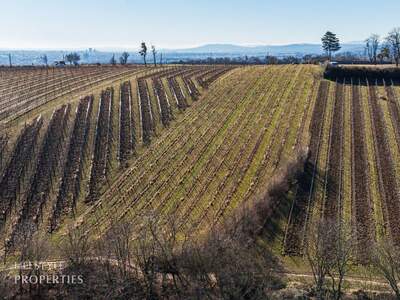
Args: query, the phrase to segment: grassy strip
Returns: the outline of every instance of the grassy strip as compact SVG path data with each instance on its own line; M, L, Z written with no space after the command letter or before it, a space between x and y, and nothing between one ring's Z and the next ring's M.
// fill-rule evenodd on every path
M378 173L380 168L378 165L378 147L380 147L376 143L374 132L375 131L374 126L372 114L368 101L369 94L368 92L368 88L362 85L360 94L362 101L364 114L365 126L365 133L367 149L367 158L369 169L369 185L371 200L373 207L373 216L374 218L376 239L380 240L384 234L384 229L385 225L383 215L382 207L381 205L383 200L381 191L379 173Z
M331 126L334 106L335 94L335 90L334 85L336 84L330 82L329 84L328 98L326 104L326 108L321 139L320 144L320 149L317 164L317 177L314 184L314 191L312 211L310 215L310 221L317 220L321 218L325 203L325 185L326 181L325 179L325 175L327 171L327 162L329 158L329 149L331 134Z
M346 224L352 224L352 210L351 212L352 204L352 150L351 151L352 143L352 113L351 90L351 86L346 81L345 88L344 108L343 143L343 174L342 181L343 191L342 189L343 196L343 200L342 221Z

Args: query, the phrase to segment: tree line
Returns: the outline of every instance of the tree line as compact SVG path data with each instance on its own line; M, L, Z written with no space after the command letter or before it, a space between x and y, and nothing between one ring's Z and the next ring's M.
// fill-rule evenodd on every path
M400 61L400 26L392 30L388 33L386 37L382 38L376 34L371 34L365 41L365 53L370 63L377 64L379 59L380 63L382 63L386 60L393 62L393 60L398 68ZM322 43L322 47L326 54L330 61L333 54L341 49L340 41L336 34L328 30L321 39Z
M147 65L147 58L148 50L147 46L145 42L141 42L140 48L139 52L138 52L143 59L143 62L146 67ZM125 65L128 63L128 59L130 55L128 52L123 52L120 57L119 61L121 65ZM153 62L154 66L157 66L157 60L156 56L157 52L156 48L153 44L151 47L151 51L153 58ZM115 58L115 55L113 55L110 60L110 64L114 65L118 64ZM160 54L159 64L162 64L162 54Z
M73 52L63 55L63 60L54 62L57 65L63 65L67 62L71 65L77 66L81 60L81 55L77 52ZM130 56L129 52L123 51L117 61L114 53L108 62L112 65L116 65L119 61L119 64L124 65L128 64L128 59ZM144 64L147 66L147 59L148 49L146 43L142 42L140 46L139 54L143 59ZM154 67L157 65L157 55L156 57L157 52L156 47L152 44L151 49L153 60ZM38 58L45 66L49 66L48 58L47 54L44 54ZM161 52L158 61L159 64L162 64L162 54ZM11 57L10 59L10 66L11 64Z

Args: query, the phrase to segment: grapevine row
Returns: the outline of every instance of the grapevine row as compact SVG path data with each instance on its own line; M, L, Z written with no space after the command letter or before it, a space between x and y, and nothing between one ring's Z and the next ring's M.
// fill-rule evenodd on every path
M160 78L158 77L153 77L153 81L154 92L156 96L159 107L161 118L162 123L164 126L168 126L172 118L172 114L170 105L168 97L165 91Z
M0 224L0 228L3 226L11 210L15 206L17 198L23 187L23 180L27 174L28 166L27 162L32 161L39 133L43 123L43 119L39 116L35 121L25 127L18 137L11 155L11 157L5 170L0 182L0 203L1 207Z
M65 146L64 142L66 138L66 130L70 112L70 105L65 105L54 111L46 132L40 152L31 184L22 208L19 212L17 217L17 221L13 228L12 234L7 246L13 246L20 236L26 234L27 231L32 230L37 226L41 218L43 209L51 194L52 188L60 170L61 162L65 159L63 158Z
M89 187L89 194L86 200L88 202L92 202L98 200L101 188L106 179L106 174L109 157L109 149L113 138L110 136L111 126L111 110L113 98L113 90L109 88L106 90L101 92L100 105L98 114L94 149Z
M400 103L397 98L394 90L393 83L392 81L390 85L389 86L386 82L385 85L385 89L388 96L388 101L389 109L393 126L395 130L396 144L400 150Z
M51 218L50 231L53 231L58 225L59 218L63 215L71 212L74 208L76 204L77 194L80 188L80 182L82 175L82 166L84 158L84 151L87 140L87 129L89 125L91 110L93 103L93 97L86 97L79 102L79 103L76 113L75 121L70 141L68 153L61 184Z
M154 130L154 124L151 105L147 82L144 78L139 78L137 82L138 86L138 95L140 110L140 118L142 125L142 130L143 142L146 146L150 143L153 130Z
M169 77L167 78L169 86L174 97L177 105L179 109L186 109L188 105L187 101L182 90L177 81L175 77Z
M392 239L396 244L400 244L400 215L399 188L396 179L396 172L390 148L389 140L385 128L384 114L378 102L375 86L369 84L369 102L372 109L372 115L375 125L375 133L376 142L379 148L378 151L378 157L382 179L383 187L383 197L385 200L386 211L388 212L388 220L389 229Z
M132 110L131 91L131 86L129 80L121 85L120 94L120 139L119 158L121 163L125 162L130 156L133 152L135 147L135 141L134 122Z
M340 205L342 196L341 190L342 166L343 139L344 101L344 84L337 82L336 87L334 109L332 120L331 134L328 159L326 187L326 198L324 214L325 218L331 218L336 219L339 214Z

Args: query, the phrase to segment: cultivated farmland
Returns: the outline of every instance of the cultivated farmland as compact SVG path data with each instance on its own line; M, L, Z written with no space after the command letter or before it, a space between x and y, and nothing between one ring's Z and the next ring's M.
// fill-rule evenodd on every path
M270 205L266 224L278 221L270 233L278 243L272 242L285 255L303 255L313 220L332 219L339 224L348 224L357 235L359 258L368 257L368 243L388 237L398 244L400 236L400 87L391 79L343 76L324 80L319 66L297 65L237 67L231 66L193 66L150 67L136 66L80 67L46 69L30 68L2 69L0 83L0 173L0 227L4 251L11 251L17 247L21 232L43 231L62 238L68 224L80 227L91 237L102 236L116 221L126 221L139 229L149 211L164 221L173 218L180 231L199 236L222 223L245 205L250 206L258 201L290 162L305 156L304 167L288 197Z
M351 78L339 77L332 81L323 80L319 87L310 129L311 138L310 147L310 158L306 166L304 179L293 202L292 209L288 219L283 247L286 254L301 254L304 249L307 238L308 225L312 219L333 218L343 224L350 224L357 237L360 258L368 258L371 242L388 237L395 243L399 242L399 223L398 219L400 199L399 195L398 140L399 88L392 80L372 78Z
M2 248L6 250L11 249L18 245L18 240L22 233L39 231L56 232L65 219L77 217L81 212L98 203L101 196L119 175L125 171L168 127L173 120L183 114L207 89L197 86L197 77L209 85L224 75L232 67L164 67L148 69L142 67L131 66L127 67L91 67L42 69L30 68L19 68L3 71L3 87L4 103L1 139L1 231L5 242ZM74 94L80 91L84 92L77 98ZM42 89L48 91L40 97ZM7 97L9 90L14 97ZM58 88L53 88L49 81L53 84ZM26 90L27 94L20 92Z

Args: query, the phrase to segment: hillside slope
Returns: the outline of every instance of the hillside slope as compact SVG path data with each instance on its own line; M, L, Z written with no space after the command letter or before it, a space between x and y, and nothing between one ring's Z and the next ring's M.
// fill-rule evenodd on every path
M297 155L298 150L307 146L308 131L319 82L319 68L311 66L267 66L235 69L213 85L202 100L194 103L190 109L164 132L155 142L134 161L132 166L117 179L94 206L80 216L76 222L93 234L102 234L112 222L123 219L140 226L142 216L150 211L165 218L174 218L180 225L180 229L200 233L221 221L242 203L253 200L264 187L270 183L269 179L283 166Z

